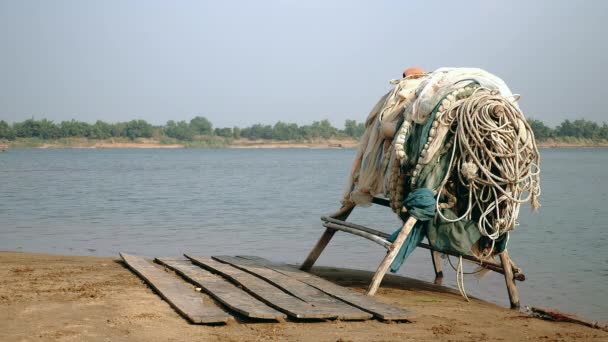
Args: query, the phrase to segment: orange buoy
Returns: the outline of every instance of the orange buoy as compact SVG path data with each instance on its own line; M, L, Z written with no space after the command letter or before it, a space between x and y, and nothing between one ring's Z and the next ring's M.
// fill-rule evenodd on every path
M403 72L403 76L404 78L410 76L417 75L421 75L425 74L424 70L422 68L416 67L412 67L407 69Z

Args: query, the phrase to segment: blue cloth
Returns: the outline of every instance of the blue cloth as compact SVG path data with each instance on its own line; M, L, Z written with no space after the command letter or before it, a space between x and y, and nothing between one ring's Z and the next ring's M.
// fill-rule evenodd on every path
M409 193L405 200L403 202L403 206L407 208L407 215L415 217L419 221L428 221L434 218L436 209L436 201L434 197L433 193L430 189L426 188L419 188Z
M407 213L418 220L410 232L392 264L390 269L393 273L397 272L405 260L413 251L422 240L425 235L426 222L432 219L435 215L435 199L431 190L427 188L419 188L409 193L407 197L403 202L403 206L407 208ZM387 238L387 241L394 242L402 228L400 228ZM406 218L401 217L405 220Z

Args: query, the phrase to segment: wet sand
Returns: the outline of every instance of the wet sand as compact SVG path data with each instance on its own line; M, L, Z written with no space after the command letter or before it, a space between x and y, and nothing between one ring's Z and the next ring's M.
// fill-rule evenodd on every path
M418 317L410 323L387 323L376 321L354 322L333 321L306 323L288 321L280 324L237 321L224 326L190 325L120 262L112 258L50 255L8 252L0 252L0 341L180 341L184 340L223 341L406 341L488 341L604 341L608 340L608 332L569 323L547 322L524 314L475 299L468 304L454 291L425 282L397 276L388 276L377 294L378 300L415 311ZM316 268L315 273L362 293L372 275L368 272L329 268ZM203 295L208 302L212 300Z

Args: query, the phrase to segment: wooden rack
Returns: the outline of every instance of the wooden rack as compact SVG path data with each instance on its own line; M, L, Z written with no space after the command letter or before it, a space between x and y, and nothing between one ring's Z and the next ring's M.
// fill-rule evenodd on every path
M387 254L378 268L366 293L369 297L375 294L383 278L416 221L414 218L409 218L404 224L400 233L393 243L387 240L390 234L374 229L345 221L354 209L354 206L345 206L328 217L320 217L326 229L301 266L301 270L309 271L337 231L341 231L365 238L378 244L387 249ZM515 280L524 281L526 277L520 269L515 267L506 250L500 254L500 264L488 261L483 261L474 256L464 254L462 258L477 264L487 269L504 275L510 303L512 309L519 309L520 305ZM461 257L456 253L436 251L433 247L425 243L419 243L417 246L430 250L435 274L435 283L440 284L443 278L443 274L439 257L441 253ZM374 197L372 203L390 208L390 203L387 199Z

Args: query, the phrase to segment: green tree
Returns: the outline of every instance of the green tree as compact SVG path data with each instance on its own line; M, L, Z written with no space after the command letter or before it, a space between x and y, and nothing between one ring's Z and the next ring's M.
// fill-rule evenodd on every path
M235 139L239 139L241 136L241 130L240 128L235 126L232 130L233 134L233 138Z
M279 140L294 140L299 138L299 128L297 124L293 123L284 123L280 121L274 125L272 132L272 138Z
M60 130L52 121L45 119L39 121L32 119L28 119L24 121L19 123L14 123L13 128L14 132L17 137L22 137L27 138L34 137L44 139L52 139L60 137Z
M556 129L556 135L564 137L574 137L579 138L594 139L599 138L601 134L601 128L597 123L583 119L578 119L573 121L567 120L561 123Z
M152 137L153 129L152 125L151 125L144 120L132 120L126 123L125 130L125 136L132 140L136 138L148 138Z
M348 118L345 122L345 128L344 132L347 136L359 139L363 134L365 130L364 123L357 123L357 121L353 120L348 120Z
M301 128L303 132L304 137L309 138L319 138L319 137L323 138L328 139L337 135L338 131L336 128L332 126L328 119L320 121L315 121L309 126L302 126Z
M606 140L608 140L608 124L604 123L603 124L600 130L600 138Z
M63 137L86 137L90 135L90 127L89 123L77 121L72 119L71 121L62 121L59 126L60 136Z
M15 138L15 134L12 127L5 121L4 120L0 120L0 139L14 140Z
M107 139L111 137L112 137L112 126L109 124L99 120L94 124L90 126L89 131L88 137L92 138L93 139Z
M116 138L121 137L126 137L126 127L127 123L123 122L119 122L117 123L111 124L111 136Z
M527 120L533 132L536 139L540 141L545 140L554 136L555 134L554 130L544 124L542 121L533 119L529 119Z
M195 134L194 130L191 127L187 122L183 121L176 122L172 120L169 120L164 128L164 133L169 137L174 138L179 140L192 141Z
M213 130L213 128L211 122L204 117L197 116L190 121L190 126L196 134L204 135L208 135L212 134Z
M262 139L272 139L273 135L273 128L269 125L255 124L250 127L247 127L241 130L241 136L245 137L251 140Z
M214 132L217 136L228 138L232 138L233 137L233 133L232 128L216 128Z

